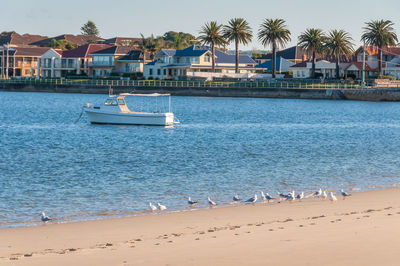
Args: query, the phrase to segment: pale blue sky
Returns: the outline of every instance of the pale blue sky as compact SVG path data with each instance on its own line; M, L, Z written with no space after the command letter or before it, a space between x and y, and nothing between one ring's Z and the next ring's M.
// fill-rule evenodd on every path
M337 29L344 29L350 32L358 46L364 23L372 19L391 19L395 24L396 31L400 36L400 0L329 0L288 0L284 1L258 0L241 1L237 0L200 0L196 1L170 0L149 0L145 1L127 0L70 0L66 1L42 0L21 0L17 1L2 1L0 21L0 31L13 30L19 33L29 33L53 36L65 33L79 34L81 25L89 19L94 21L98 25L102 37L124 36L135 37L142 33L147 36L152 33L159 35L170 30L187 32L197 35L201 25L210 20L216 20L220 23L225 23L232 17L243 17L249 22L255 35L262 20L266 18L281 18L285 19L292 33L292 42L287 46L294 45L297 41L298 35L308 27L318 27L324 30ZM250 45L242 48L262 48L255 37Z

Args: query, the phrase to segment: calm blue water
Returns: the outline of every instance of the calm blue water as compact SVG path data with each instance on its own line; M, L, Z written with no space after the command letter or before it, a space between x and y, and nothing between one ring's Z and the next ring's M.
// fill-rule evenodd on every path
M174 211L186 208L186 196L203 200L201 206L207 205L205 200L209 195L218 202L228 202L235 193L247 198L260 189L267 191L308 190L317 189L321 186L332 189L347 188L357 188L366 189L400 183L400 103L273 99L173 97L173 110L183 124L174 128L139 126L112 126L90 125L84 115L78 123L74 124L81 110L81 106L87 102L100 103L105 99L105 95L61 94L0 92L0 227L24 226L37 224L42 210L61 221L95 219L111 215L120 216L139 213L148 208L148 202L161 202Z

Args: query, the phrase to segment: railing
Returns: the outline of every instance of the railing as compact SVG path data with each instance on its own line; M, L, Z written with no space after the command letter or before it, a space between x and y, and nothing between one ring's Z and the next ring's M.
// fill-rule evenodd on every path
M226 82L220 81L216 82L210 81L177 81L155 80L113 80L91 79L7 79L0 79L0 83L21 84L44 84L67 85L80 85L103 86L111 86L116 87L120 86L129 87L151 87L184 88L198 87L213 88L267 88L302 89L361 89L361 85L352 83L313 83L293 81L278 81L272 82L264 81L240 81ZM400 85L393 86L393 84L389 85L383 85L378 87L381 88L400 89ZM372 86L364 86L364 89L375 88Z

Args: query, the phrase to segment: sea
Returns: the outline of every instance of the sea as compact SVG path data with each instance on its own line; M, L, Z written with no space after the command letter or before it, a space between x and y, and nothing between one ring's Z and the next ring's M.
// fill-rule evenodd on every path
M80 116L85 103L102 104L108 95L16 92L0 92L0 228L33 226L41 224L40 215L43 210L58 223L149 214L149 202L166 205L169 211L188 211L187 196L199 201L198 208L207 208L207 196L221 204L228 204L236 193L244 200L261 191L275 194L293 190L311 192L319 189L361 191L397 186L400 182L400 103L326 100L241 98L172 97L172 110L181 123L172 127L146 126L91 125L84 113ZM128 104L132 110L165 110L168 100L139 97L130 97Z

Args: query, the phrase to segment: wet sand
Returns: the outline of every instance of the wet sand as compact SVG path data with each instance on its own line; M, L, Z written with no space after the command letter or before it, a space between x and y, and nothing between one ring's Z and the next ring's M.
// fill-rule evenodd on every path
M22 228L0 229L0 265L238 265L395 265L399 265L400 229L400 189L382 190L356 193L345 200L338 196L338 201L334 203L319 199L308 199L301 202L264 203L173 213L158 213L146 216L60 224L47 224L42 226Z

